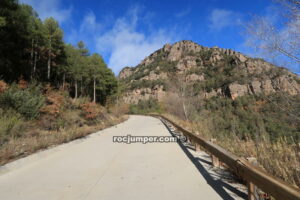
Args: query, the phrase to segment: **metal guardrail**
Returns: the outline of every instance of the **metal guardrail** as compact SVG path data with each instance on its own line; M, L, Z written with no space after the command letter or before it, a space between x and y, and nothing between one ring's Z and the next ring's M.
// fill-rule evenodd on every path
M211 154L212 156L213 163L219 163L219 161L224 163L235 173L247 181L248 185L248 200L254 200L254 190L255 186L273 197L277 200L300 200L300 190L293 186L291 186L269 174L262 169L258 167L253 165L245 159L239 157L227 151L221 147L211 142L206 140L200 136L193 133L183 128L171 120L164 116L156 114L151 114L150 116L162 118L172 124L176 129L184 134L188 139L194 143L196 143L196 149L200 148L197 145L199 145Z

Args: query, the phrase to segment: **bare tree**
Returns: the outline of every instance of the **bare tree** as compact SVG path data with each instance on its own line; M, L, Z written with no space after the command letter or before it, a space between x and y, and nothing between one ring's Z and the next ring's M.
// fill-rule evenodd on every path
M173 111L172 113L180 114L185 120L189 121L192 108L192 91L191 87L186 79L186 74L185 72L182 74L177 74L172 81L168 83L168 87L171 94L168 94L168 98L165 100L168 102L172 99L174 106L176 103L176 112Z
M248 37L248 44L256 48L260 49L270 57L271 56L274 58L278 56L284 56L288 58L291 62L296 63L300 63L300 0L277 0L276 3L280 7L275 12L280 15L280 19L276 21L267 17L263 16L255 16L251 22L246 25L246 33L251 37Z

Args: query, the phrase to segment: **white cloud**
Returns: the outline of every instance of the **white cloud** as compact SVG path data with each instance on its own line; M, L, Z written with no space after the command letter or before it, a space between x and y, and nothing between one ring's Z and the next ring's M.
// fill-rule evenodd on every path
M112 17L99 23L99 21L93 11L88 11L84 16L78 27L73 27L71 26L69 31L65 33L65 40L75 45L78 41L83 40L89 48L103 55L110 68L117 74L124 66L135 66L147 56L164 45L164 44L173 42L179 38L174 35L178 35L178 31L166 29L158 29L152 28L151 19L155 14L148 12L143 12L140 6L134 6L123 16L116 19ZM40 15L42 19L52 16L61 23L65 22L71 18L72 8L65 9L65 8L61 6L63 0L21 0L22 3L30 4Z
M79 23L78 27L71 27L69 32L66 32L65 37L65 41L74 45L76 45L79 41L83 41L89 49L94 49L95 48L97 35L100 33L103 28L102 24L98 23L95 15L93 11L89 11L84 15L83 19Z
M180 12L175 14L175 17L180 18L181 18L187 15L191 12L191 8L189 7L185 9Z
M125 66L135 66L143 59L154 51L162 47L165 43L172 42L177 38L172 34L172 31L163 29L150 31L151 33L147 35L144 33L138 31L137 27L139 23L139 10L137 6L129 11L127 15L116 20L112 28L97 37L97 50L103 54L109 54L108 66L113 69L114 72L117 73Z
M81 32L92 31L90 32L99 31L101 27L102 26L98 23L97 23L95 14L94 13L94 12L91 11L87 13L84 17L82 22L80 26L80 32Z
M22 0L19 2L31 5L38 13L41 19L44 19L48 17L54 17L59 23L63 23L70 19L72 11L72 7L64 8L62 8L61 4L61 0Z
M209 22L210 22L209 26L210 30L217 31L219 31L226 27L234 25L237 25L241 23L241 19L240 14L237 13L229 10L221 9L213 9L209 17Z

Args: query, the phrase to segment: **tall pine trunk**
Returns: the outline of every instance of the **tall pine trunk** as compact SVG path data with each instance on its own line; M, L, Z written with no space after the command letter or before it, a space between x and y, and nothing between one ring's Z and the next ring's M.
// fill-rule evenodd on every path
M30 63L32 68L30 69L32 70L31 73L31 78L33 78L34 70L34 66L33 68L34 64L34 59L33 61L34 57L34 39L32 39L31 50L30 57L31 55Z
M50 47L48 53L48 64L47 75L47 79L50 80L50 76L51 66L51 57L52 51L51 53L52 43L51 45L52 41L52 39L50 36Z
M95 104L96 100L96 80L94 76L93 84L94 88L93 86L93 101Z
M38 57L37 59L38 54L37 49L38 44L36 40L35 46L34 55L33 71L33 76L35 79L36 71L37 61Z
M81 83L80 88L81 86L80 91L82 97L83 95L83 77L81 75Z
M35 51L34 60L33 73L34 78L36 73L37 59L37 51Z
M63 85L62 86L64 91L65 87L65 73L63 73Z
M77 99L78 95L78 87L77 80L75 80L75 97L73 98Z

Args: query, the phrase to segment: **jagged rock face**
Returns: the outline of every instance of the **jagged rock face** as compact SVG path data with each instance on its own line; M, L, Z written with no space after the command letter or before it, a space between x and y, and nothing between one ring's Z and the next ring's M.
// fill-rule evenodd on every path
M233 100L237 98L238 97L246 95L258 95L262 93L267 95L275 92L278 91L284 92L290 95L295 95L300 94L300 85L293 79L287 76L281 76L272 80L263 80L261 81L255 80L248 84L240 85L242 84L235 83L229 84L227 88L225 88L228 92L228 96L230 96ZM208 93L207 92L205 97L220 96L225 96L226 94L227 93L220 88L218 88L218 90ZM220 91L218 92L215 91Z
M273 66L273 65L264 61L260 60L253 60L250 59L248 60L244 63L249 74L259 74L263 72L264 71L268 71L275 66Z
M132 91L126 92L123 98L124 102L128 104L136 104L141 100L157 99L159 101L166 97L166 92L164 91L162 86L158 86L158 85L153 88L144 88L136 89Z
M167 77L167 73L163 73L157 74L155 72L151 71L149 74L149 75L143 77L139 80L149 80L151 81L161 79L166 79Z
M235 99L241 96L248 95L271 94L278 91L293 95L300 94L300 77L294 74L285 69L279 68L261 59L254 59L232 50L215 47L211 48L201 46L191 41L182 41L174 44L165 44L163 48L156 51L146 58L137 66L133 68L125 68L119 73L119 78L124 81L128 89L125 93L124 100L127 103L136 103L140 100L146 100L153 98L162 101L170 93L163 83L168 83L172 88L172 81L179 80L193 89L197 88L199 91L194 93L201 98L210 98L214 96L221 96L228 97ZM132 88L133 84L136 87Z
M187 75L185 81L186 79L186 82L203 81L205 79L204 76L205 75L198 75L194 73L193 74Z
M120 79L124 79L132 75L134 71L133 70L133 69L129 67L126 67L124 68L120 71L119 76Z
M234 84L230 84L228 87L229 92L232 99L235 99L240 96L243 96L250 93L249 88L247 85L242 85L235 83Z
M290 78L291 77L285 76L281 76L276 79L275 78L273 82L275 86L275 89L280 90L289 94L292 95L300 94L300 86L295 80Z
M184 41L176 43L175 44L170 47L171 46L166 46L168 47L164 48L165 51L169 51L169 55L168 55L167 59L171 61L177 61L181 59L183 54L184 55L187 52L198 52L202 50L203 48L203 47L191 41Z
M197 66L196 59L196 58L191 56L187 56L179 60L176 66L176 67L179 72L179 73L183 73L190 70L192 68Z

